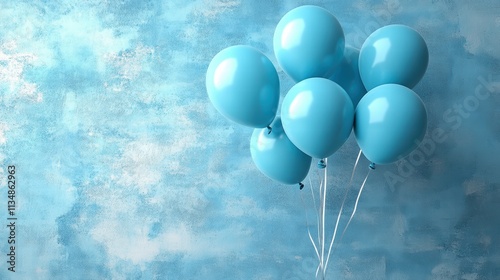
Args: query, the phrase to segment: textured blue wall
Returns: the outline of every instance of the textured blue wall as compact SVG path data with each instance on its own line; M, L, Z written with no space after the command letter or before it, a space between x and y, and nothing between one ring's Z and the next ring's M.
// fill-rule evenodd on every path
M426 75L415 89L427 106L429 117L427 145L399 164L378 167L368 181L354 221L333 254L328 273L330 279L500 279L500 163L500 4L496 1L419 1L399 0L377 1L260 1L226 0L104 1L0 1L0 206L0 222L7 224L7 165L16 165L16 273L8 271L9 229L0 229L0 279L312 279L318 262L307 236L306 218L298 187L278 185L256 170L248 153L251 130L230 122L217 113L208 100L204 83L206 67L215 53L230 45L245 44L260 48L278 67L272 51L272 36L277 22L288 10L303 4L317 4L330 10L342 23L348 44L359 48L366 37L377 28L390 23L402 23L417 29L429 44L430 62ZM330 232L358 150L353 137L329 160L328 228ZM358 188L369 164L364 158L354 184ZM283 96L293 82L279 69ZM303 192L311 225L314 216L310 196ZM356 194L351 193L342 223L349 217ZM315 167L310 174L317 181Z

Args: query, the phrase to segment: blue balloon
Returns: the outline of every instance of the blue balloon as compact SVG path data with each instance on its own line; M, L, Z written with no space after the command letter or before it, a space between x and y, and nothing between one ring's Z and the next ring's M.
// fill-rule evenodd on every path
M389 25L378 29L369 36L364 43L361 48L359 59L359 72L366 89L370 90L382 84L399 84L407 87L412 88L420 81L424 74L428 65L429 55L428 49L426 43L420 34L410 27L403 25Z
M361 98L365 95L367 91L364 86L359 73L358 61L360 52L358 49L348 46L346 46L343 57L340 64L330 78L330 79L338 84L346 91L350 98L353 103L354 107L356 107Z
M258 169L264 174L270 178L284 184L296 184L301 182L308 174L311 164L312 158L304 153L294 146L285 133L282 126L281 120L278 116L273 123L271 133L268 133L268 129L254 129L250 143L251 155L254 162Z
M390 164L406 156L417 147L422 140L426 132L427 126L427 115L425 105L417 94L410 89L401 85L393 84L386 84L375 88L370 91L362 98L357 107L355 114L354 133L359 146L362 150L367 159L376 164Z
M298 83L289 90L282 103L281 116L284 129L291 141L302 151L312 157L319 158L325 158L331 155L342 146L349 136L352 129L354 114L354 107L348 95L343 88L334 82L328 79L322 78L309 78Z
M275 68L271 61L262 53L258 50L249 46L237 45L225 49L219 52L211 61L206 74L206 86L209 97L213 105L222 115L231 120L243 125L256 128L268 126L272 122L276 115L279 102L279 79Z
M345 45L345 41L343 29L337 19L329 11L317 6L307 5L298 7L285 14L278 24L275 31L273 41L275 55L279 63L285 72L293 79L297 82L312 77L330 77L342 58Z

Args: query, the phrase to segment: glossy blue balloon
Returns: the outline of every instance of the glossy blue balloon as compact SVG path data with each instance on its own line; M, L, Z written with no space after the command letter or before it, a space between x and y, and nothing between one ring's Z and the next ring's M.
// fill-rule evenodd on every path
M429 55L426 43L420 34L410 27L403 25L389 25L381 28L372 33L366 40L361 48L359 59L359 72L366 89L370 90L382 84L398 84L403 85L409 88L413 88L422 78L428 65Z
M213 105L222 115L231 120L243 125L256 128L268 126L272 122L276 115L279 102L279 80L277 72L272 63L265 55L255 48L248 46L239 45L226 48L218 53L211 61L206 74L206 86L209 97Z
M367 91L364 86L359 73L358 62L360 50L349 46L346 46L343 57L340 64L330 78L330 79L338 84L346 91L350 98L353 103L354 107L356 107L361 98L365 95Z
M279 63L285 72L293 79L297 82L312 77L330 77L342 58L345 45L345 40L343 31L341 26L337 19L329 11L317 6L308 5L298 7L285 14L278 24L275 30L273 41L275 55Z
M355 114L354 133L359 146L362 150L367 159L376 164L390 164L404 157L414 150L422 140L426 132L427 126L427 115L425 105L417 94L407 87L395 84L386 84L375 88L370 91L362 98L357 107Z
M278 116L271 126L273 130L268 135L268 129L255 129L252 135L250 145L252 159L259 170L268 177L283 184L296 184L301 182L308 174L311 164L312 158L304 153L294 146L285 133L282 127L281 119Z
M348 95L343 88L334 82L328 79L322 78L310 78L300 82L291 88L285 97L282 104L281 115L284 129L291 141L301 150L312 157L319 158L325 158L333 154L346 141L350 134L352 129L354 114L354 107Z

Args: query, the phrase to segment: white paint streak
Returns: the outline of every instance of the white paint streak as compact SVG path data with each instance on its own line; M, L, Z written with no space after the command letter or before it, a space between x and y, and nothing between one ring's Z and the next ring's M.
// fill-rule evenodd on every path
M260 220L272 220L278 217L282 217L287 215L287 212L276 208L272 208L268 210L266 210L259 206L255 200L250 197L244 196L242 197L232 198L225 201L225 214L226 216L235 218L246 217L258 218Z
M211 19L215 18L220 14L230 10L240 5L240 1L238 0L205 0L201 1L198 1L199 5L196 9L198 13L207 18L211 18Z
M34 53L22 52L19 51L16 41L8 41L0 46L0 83L4 83L8 85L8 91L15 96L21 99L39 103L43 100L43 96L41 92L39 92L36 84L25 80L24 77L24 73L25 69L34 65L38 58Z
M480 194L486 188L486 184L483 180L479 179L471 179L463 182L463 184L464 194L468 196L474 194Z
M458 11L459 21L460 35L464 37L466 41L464 46L466 50L472 54L478 55L482 54L492 56L493 58L500 59L500 53L497 48L500 44L500 35L498 27L495 23L498 18L498 14L500 11L500 6L496 5L491 6L489 2L474 2L474 10L467 4L462 4Z

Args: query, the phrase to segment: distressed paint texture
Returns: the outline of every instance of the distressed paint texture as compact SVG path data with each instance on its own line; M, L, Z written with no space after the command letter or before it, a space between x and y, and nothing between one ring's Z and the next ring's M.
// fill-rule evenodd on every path
M297 186L282 186L261 175L250 159L249 141L252 130L227 121L211 106L205 90L205 72L212 57L220 50L234 44L248 44L262 50L278 68L283 96L293 84L276 63L272 50L272 36L277 22L288 10L305 3L323 6L337 16L345 31L347 43L359 48L369 33L386 24L401 23L417 29L429 44L430 62L427 73L415 89L427 106L429 117L427 145L401 163L378 167L367 182L355 219L334 252L327 271L330 279L500 279L500 162L500 4L496 1L418 1L398 0L376 1L274 1L213 0L117 1L14 1L0 0L0 206L0 219L6 224L7 165L16 164L17 187L16 272L7 271L8 228L0 229L0 279L312 279L318 262L307 236L306 217ZM330 232L358 150L353 135L329 161L329 188L327 225ZM315 229L312 202L304 191L312 233ZM359 187L368 163L363 159L353 187ZM348 206L341 223L346 222L357 194L348 195ZM317 183L315 167L310 174Z

